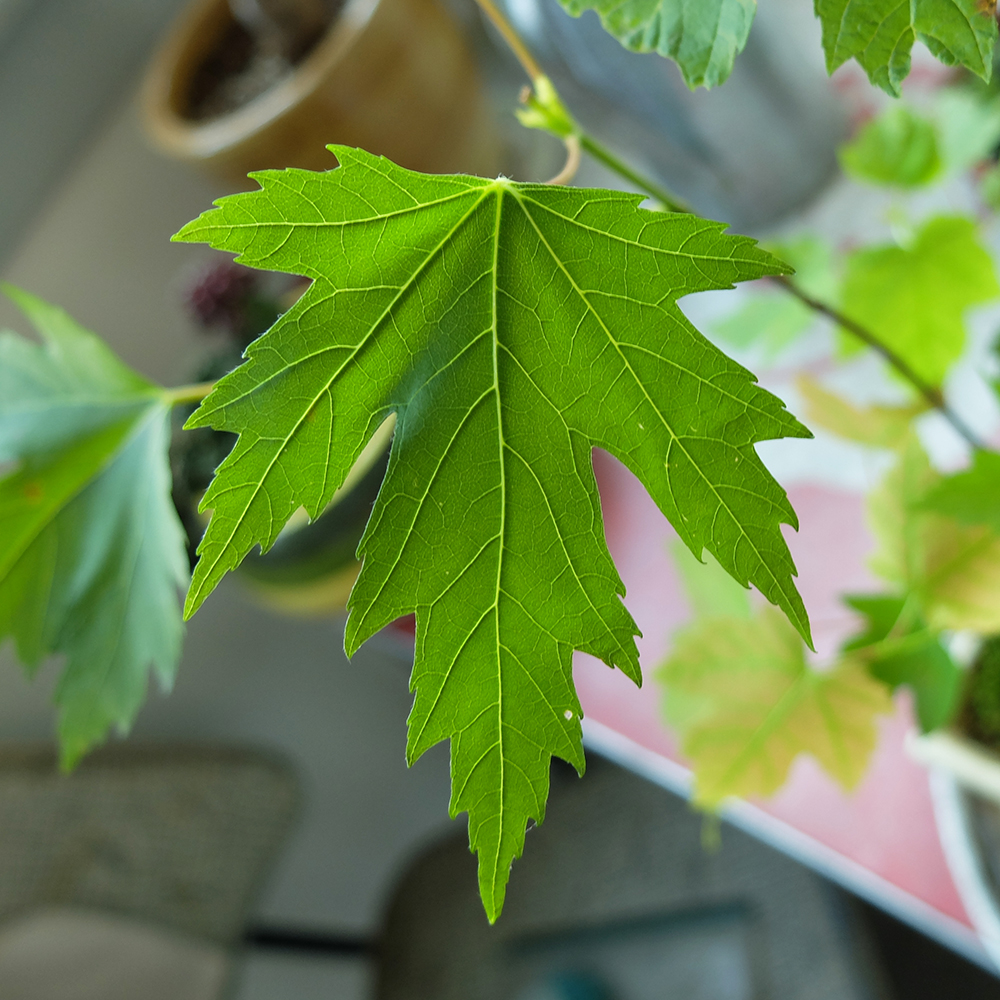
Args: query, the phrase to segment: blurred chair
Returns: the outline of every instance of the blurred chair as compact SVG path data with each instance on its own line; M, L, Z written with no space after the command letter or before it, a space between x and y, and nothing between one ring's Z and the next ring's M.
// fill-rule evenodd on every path
M377 1000L662 1000L669 997L697 1000L872 1000L885 995L884 978L862 929L840 892L801 866L737 830L724 827L718 847L702 844L707 821L680 799L612 765L594 758L582 782L572 773L555 782L544 825L528 832L524 857L514 865L504 914L493 928L488 925L477 895L476 866L463 831L429 848L405 873L390 904L380 949Z
M124 744L96 751L70 776L60 774L53 750L37 746L0 748L0 995L6 1000L210 1000L220 997L229 979L231 952L243 934L249 910L292 820L297 800L297 782L287 765L257 752L224 748L183 748Z

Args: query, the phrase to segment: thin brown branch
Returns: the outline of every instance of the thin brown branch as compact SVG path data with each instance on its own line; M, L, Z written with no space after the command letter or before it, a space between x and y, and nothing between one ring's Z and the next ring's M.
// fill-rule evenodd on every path
M908 362L882 341L869 329L827 304L811 296L794 283L788 276L772 276L772 279L802 303L815 312L828 318L871 348L877 353L908 382L912 385L931 407L939 412L950 423L954 430L974 448L987 451L986 446L968 426L948 405L940 389L927 382L910 366Z
M501 35L533 83L545 75L536 61L530 51L509 22L492 0L476 0L477 4Z

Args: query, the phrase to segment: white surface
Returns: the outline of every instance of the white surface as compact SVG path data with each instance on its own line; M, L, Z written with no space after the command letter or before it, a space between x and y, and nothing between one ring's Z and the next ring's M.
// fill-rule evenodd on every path
M1000 762L997 755L975 741L949 730L940 730L918 737L914 736L907 740L907 749L917 760L935 770L943 770L952 774L962 785L1000 805Z
M959 780L943 768L932 768L930 776L930 786L935 815L945 857L963 905L979 936L980 941L996 968L1000 968L1000 911L995 898L988 888L989 880L980 852L976 846L971 820Z

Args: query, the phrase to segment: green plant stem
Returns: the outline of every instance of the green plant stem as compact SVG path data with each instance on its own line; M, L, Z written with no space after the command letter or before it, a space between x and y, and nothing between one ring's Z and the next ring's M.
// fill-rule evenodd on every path
M925 399L929 406L936 410L950 423L954 430L974 448L988 451L985 445L960 417L949 407L940 389L927 382L899 355L884 343L870 330L834 308L804 292L787 276L781 275L770 279L813 311L830 319L874 350Z
M682 200L670 192L664 187L644 177L630 167L599 142L582 130L579 135L582 148L594 158L656 200L668 211L675 212L692 213L691 208Z
M164 390L162 394L165 401L171 407L193 402L199 402L205 398L215 386L215 381L197 383Z
M660 185L653 183L636 172L595 139L586 133L574 119L572 125L574 134L583 150L659 202L668 211L689 212L689 208L683 202ZM492 0L476 0L480 8L502 36L529 78L537 94L539 81L546 80L544 72L514 28ZM566 134L556 135L567 143L567 166L549 183L567 183L561 177L571 169L575 169L574 159L575 151Z

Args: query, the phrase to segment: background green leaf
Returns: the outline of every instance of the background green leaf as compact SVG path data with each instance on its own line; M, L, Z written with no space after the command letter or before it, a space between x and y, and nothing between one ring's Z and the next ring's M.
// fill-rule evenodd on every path
M941 173L942 162L938 149L937 133L934 124L913 111L905 105L894 105L863 125L852 139L840 147L838 155L842 167L846 173L860 180L905 188L913 188L928 184Z
M962 692L963 675L942 644L940 631L928 628L917 612L914 603L906 598L888 595L854 595L845 597L845 603L865 616L865 630L844 645L844 652L854 652L866 663L871 674L894 690L903 685L910 687L914 694L918 719L923 731L929 731L947 724L953 716Z
M32 320L44 340L40 346L10 333L0 334L0 459L15 465L0 482L0 637L13 636L21 659L32 671L46 654L64 654L67 660L56 689L63 765L70 766L112 726L127 730L146 695L148 667L153 666L163 686L170 687L179 657L182 629L178 592L188 576L183 534L171 501L168 461L169 411L160 390L129 370L95 337L62 312L19 290L6 289Z
M983 525L989 527L995 534L1000 534L1000 454L978 449L974 452L972 466L967 470L943 479L928 491L923 503L924 509L944 515L966 525Z
M892 246L862 249L850 254L842 295L843 312L870 330L901 357L928 383L939 386L951 364L961 355L965 344L964 314L971 306L991 301L1000 294L992 258L979 241L975 221L962 217L936 217L927 222L918 232L912 247ZM848 354L860 349L859 341L844 334L843 344Z
M815 324L817 315L801 302L776 287L766 287L768 283L761 283L761 287L756 288L746 296L740 308L712 325L712 331L727 344L743 348L753 345L762 349L765 361L773 360L780 352ZM795 283L806 293L822 300L835 301L838 285L831 249L824 241L808 236L797 240L767 244L765 248L795 269Z
M756 10L756 0L559 0L570 14L577 16L587 9L596 10L606 30L632 51L657 52L676 61L688 86L693 89L698 86L713 87L725 81L731 73L735 58L746 43Z
M822 24L823 42L828 72L833 72L852 57L864 68L871 82L894 96L899 96L902 83L910 71L910 55L914 41L921 40L944 65L962 65L986 81L990 79L997 24L979 0L814 0L814 9Z
M925 401L919 400L907 405L897 406L876 405L858 406L827 390L817 381L806 375L796 378L796 387L806 403L805 418L811 425L822 427L846 439L873 447L895 449L904 445L912 431L912 421L930 408Z
M345 642L349 652L400 614L416 613L415 700L409 723L408 759L443 739L452 739L453 814L469 811L470 842L479 855L480 889L490 919L500 913L511 862L522 851L526 823L543 819L551 754L583 767L579 708L570 673L573 649L585 650L639 680L633 621L620 601L624 589L606 549L590 452L602 446L635 472L692 551L709 550L729 574L779 603L807 636L808 626L779 524L796 520L786 498L759 461L753 443L766 438L809 434L752 377L697 333L675 303L679 296L783 270L749 239L724 235L722 226L692 216L645 211L636 195L411 172L360 151L334 146L341 167L328 172L266 171L254 175L262 190L223 199L177 236L239 253L244 264L308 275L314 282L294 307L248 350L246 364L220 381L190 422L241 434L203 500L213 511L186 606L189 614L255 543L266 549L300 504L316 517L388 412L398 417L387 474L359 550L365 561L350 600Z
M696 617L748 618L752 615L749 592L723 570L711 555L703 553L704 562L699 561L679 539L674 539L670 547L671 557L681 576L686 593Z
M984 94L971 87L946 87L935 95L933 113L939 137L939 152L949 170L965 170L989 159L1000 141L1000 97L992 92Z
M666 720L680 735L682 749L694 767L696 782L695 801L712 809L729 796L771 795L783 784L796 757L808 753L846 789L855 786L863 774L876 742L875 716L893 711L885 685L871 678L863 662L850 656L826 672L811 671L804 661L804 645L789 623L770 607L751 618L705 618L677 634L672 653L656 675L666 687L664 706Z

